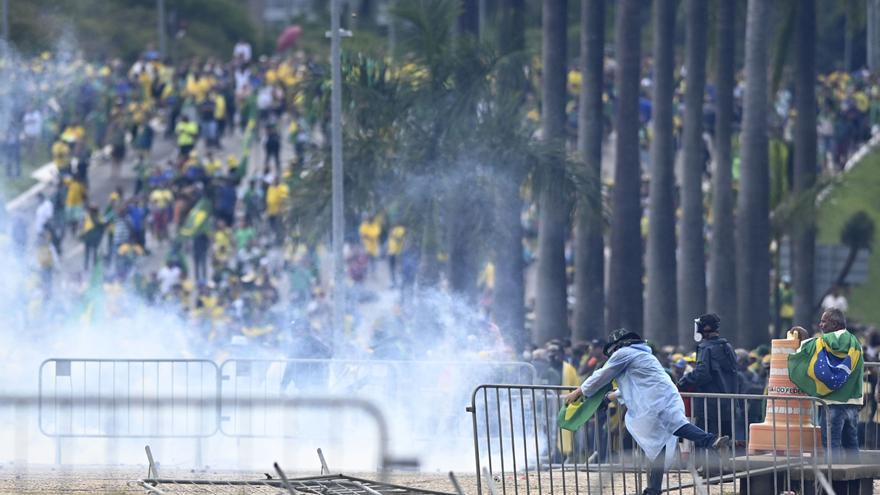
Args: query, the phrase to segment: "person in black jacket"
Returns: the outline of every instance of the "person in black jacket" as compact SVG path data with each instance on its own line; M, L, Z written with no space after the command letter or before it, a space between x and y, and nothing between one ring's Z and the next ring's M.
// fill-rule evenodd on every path
M694 338L698 342L696 366L693 371L685 375L679 380L678 385L681 390L702 393L712 393L735 394L739 391L736 356L730 343L719 335L720 319L716 314L705 314L694 320L695 328ZM731 429L733 417L736 413L735 401L730 399L697 399L693 403L693 409L698 425L706 430L714 433L733 437Z

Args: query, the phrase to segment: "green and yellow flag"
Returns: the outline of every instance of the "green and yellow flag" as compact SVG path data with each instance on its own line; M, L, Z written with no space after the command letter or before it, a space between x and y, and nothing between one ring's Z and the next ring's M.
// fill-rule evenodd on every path
M207 231L209 227L210 209L211 211L210 203L206 198L202 198L195 204L189 212L185 221L179 232L180 236L186 238L191 238Z
M856 336L846 330L840 330L803 341L799 349L788 357L789 379L808 395L837 403L855 402L861 404L863 380L863 360L861 346Z
M579 400L567 405L563 405L558 414L557 419L557 427L574 432L583 426L593 416L600 406L605 396L613 388L610 382L598 391L589 397L582 397Z

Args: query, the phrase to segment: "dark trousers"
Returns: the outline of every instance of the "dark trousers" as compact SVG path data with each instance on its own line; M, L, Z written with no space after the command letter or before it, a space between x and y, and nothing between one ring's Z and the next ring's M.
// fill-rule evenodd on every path
M692 424L686 424L674 432L675 436L689 440L693 442L696 448L709 448L716 440L716 435L705 431ZM665 449L660 452L652 464L648 482L648 488L643 492L647 495L659 495L665 470Z
M858 417L861 405L835 404L820 409L820 422L822 442L823 447L827 447L828 436L830 431L830 451L833 460L856 462L859 449L858 438ZM826 409L828 418L826 423Z
M99 240L98 243L89 242L85 243L84 268L85 272L89 270L90 266L94 266L97 262L98 256L98 252Z

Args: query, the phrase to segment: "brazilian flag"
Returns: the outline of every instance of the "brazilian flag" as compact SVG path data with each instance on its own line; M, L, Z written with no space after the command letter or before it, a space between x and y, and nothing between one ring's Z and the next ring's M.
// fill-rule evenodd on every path
M839 330L816 338L803 341L799 349L788 357L789 379L808 395L835 402L845 403L853 399L861 399L863 382L863 359L861 346L856 336L846 330Z
M88 324L102 320L104 315L104 290L103 286L104 278L104 270L102 261L99 257L92 270L88 287L84 295L82 303L82 311L80 318L83 323Z
M603 402L605 395L613 388L610 382L598 391L589 397L582 397L571 404L563 405L558 414L557 419L557 427L574 432L583 426L595 413Z
M189 212L185 221L179 232L180 236L186 238L192 238L207 231L209 227L209 223L211 207L207 198L201 198L192 208Z

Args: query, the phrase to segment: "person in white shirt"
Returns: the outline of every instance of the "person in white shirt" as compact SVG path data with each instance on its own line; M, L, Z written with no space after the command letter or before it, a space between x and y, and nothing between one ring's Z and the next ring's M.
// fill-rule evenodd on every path
M38 193L38 206L35 213L35 221L34 226L36 235L39 235L52 218L54 213L54 206L51 200L42 193Z
M234 48L233 53L234 58L241 60L247 63L251 60L252 54L252 49L250 44L243 40L239 40L236 44Z
M170 293L174 286L180 283L181 275L181 269L170 261L157 272L157 277L159 284L159 291L162 296L166 295Z
M836 309L846 313L848 310L848 302L841 289L839 286L834 286L831 292L823 298L821 305L823 310Z
M41 133L43 122L41 111L37 109L32 109L23 115L23 120L24 133L27 139L37 139Z

